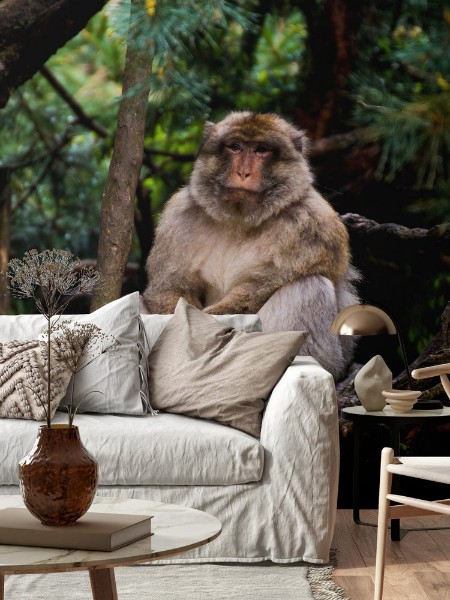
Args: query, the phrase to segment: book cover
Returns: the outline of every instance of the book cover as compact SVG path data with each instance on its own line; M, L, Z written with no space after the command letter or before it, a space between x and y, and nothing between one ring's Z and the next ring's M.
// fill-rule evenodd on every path
M0 510L0 544L88 550L101 551L111 551L151 535L151 516L145 515L135 515L116 513L98 513L89 511L78 520L74 525L66 526L49 526L43 525L25 508L8 508Z

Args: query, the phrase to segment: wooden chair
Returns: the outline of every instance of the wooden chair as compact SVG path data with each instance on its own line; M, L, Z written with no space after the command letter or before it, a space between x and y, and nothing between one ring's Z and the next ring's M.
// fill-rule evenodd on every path
M388 520L405 517L421 516L425 514L450 514L450 500L430 501L395 494L391 493L393 475L417 478L437 483L450 484L450 457L395 457L392 448L383 448L381 456L377 539L374 600L382 600L383 590L387 532ZM450 363L419 369L412 372L413 377L418 379L435 376L440 376L445 391L450 399L450 384L448 378L450 371ZM391 506L392 501L400 504Z

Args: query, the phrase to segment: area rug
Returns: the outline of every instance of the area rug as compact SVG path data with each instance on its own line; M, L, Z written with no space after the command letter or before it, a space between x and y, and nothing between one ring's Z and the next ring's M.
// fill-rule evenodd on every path
M164 566L144 565L116 568L115 573L119 600L293 600L348 600L348 598L332 579L333 566L308 566L304 564L278 565L272 563L252 564L231 564L170 565ZM44 600L60 598L67 600L87 600L92 597L87 572L74 572L39 575L13 575L5 577L5 600Z

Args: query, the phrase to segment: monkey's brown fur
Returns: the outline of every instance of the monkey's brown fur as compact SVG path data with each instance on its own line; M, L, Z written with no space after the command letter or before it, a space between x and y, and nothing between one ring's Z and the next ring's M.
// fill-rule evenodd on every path
M173 196L166 205L147 264L148 285L143 298L151 313L172 313L180 295L192 304L212 314L241 313L256 313L277 290L308 275L321 275L335 283L345 277L349 267L349 247L347 230L332 207L313 187L313 180L305 155L306 135L276 115L238 112L231 114L219 123L207 125L203 142L188 185Z

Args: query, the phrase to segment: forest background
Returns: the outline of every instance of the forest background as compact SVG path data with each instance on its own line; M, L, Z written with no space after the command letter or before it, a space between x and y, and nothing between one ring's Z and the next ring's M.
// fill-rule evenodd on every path
M450 294L450 7L438 0L338 0L270 1L118 0L90 2L88 9L63 0L31 0L25 5L18 0L0 0L0 272L11 257L21 257L27 249L63 248L93 263L102 255L102 270L109 266L123 293L145 288L144 266L164 202L187 181L206 120L217 121L232 110L276 112L307 131L311 141L310 158L318 189L341 215L351 235L353 261L363 275L359 289L362 300L382 303L397 317L411 360L424 352L431 362L450 362L450 316L445 311ZM402 367L396 339L360 343L357 359L360 363L380 352L396 374ZM0 281L0 313L25 312L31 308L4 295L5 279ZM111 222L130 237L119 241L114 250L104 237Z

